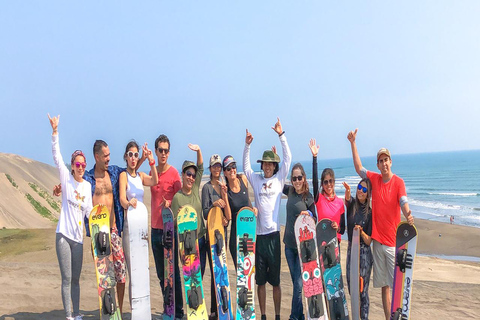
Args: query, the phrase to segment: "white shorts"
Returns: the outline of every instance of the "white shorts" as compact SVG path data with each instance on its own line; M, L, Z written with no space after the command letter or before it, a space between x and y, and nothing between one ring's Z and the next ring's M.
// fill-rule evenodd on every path
M383 245L377 241L373 239L373 251L372 249L373 257L373 285L375 288L379 288L387 286L391 288L393 287L393 283L395 266L395 254L396 248Z

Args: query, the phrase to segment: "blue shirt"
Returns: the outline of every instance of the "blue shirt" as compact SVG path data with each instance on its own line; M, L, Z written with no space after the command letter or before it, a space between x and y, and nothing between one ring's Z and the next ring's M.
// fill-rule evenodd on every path
M124 219L124 211L121 205L119 197L119 175L127 169L121 168L115 165L109 165L107 170L110 176L112 188L113 196L113 206L116 220L116 224L118 231L120 237L123 231ZM85 171L83 178L91 184L92 196L93 197L95 190L96 185L95 174L95 166L89 171ZM86 235L90 236L89 228L88 219L85 219Z

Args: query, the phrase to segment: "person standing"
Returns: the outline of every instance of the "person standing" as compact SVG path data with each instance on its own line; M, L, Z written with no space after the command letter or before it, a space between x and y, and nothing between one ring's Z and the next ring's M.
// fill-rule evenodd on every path
M61 290L63 304L67 320L80 320L84 317L79 313L80 295L80 285L79 281L82 268L83 258L83 232L82 219L88 218L92 209L91 184L83 179L83 175L86 167L86 159L82 151L77 150L71 155L71 169L70 173L64 162L60 151L58 130L59 116L51 118L49 114L48 116L52 129L52 151L54 162L59 171L62 191L62 206L56 230L56 251L60 269L62 281Z
M283 189L291 163L291 153L283 130L279 118L272 129L277 133L282 146L283 156L283 161L281 165L279 156L269 149L263 153L262 159L257 161L261 163L261 168L264 174L256 174L252 169L250 162L250 146L253 140L253 136L247 128L243 156L244 172L254 191L255 201L255 205L258 210L257 224L256 259L256 279L258 296L261 314L261 320L266 320L266 283L269 282L273 287L273 298L275 309L275 319L280 320L281 298L280 276L281 258L280 230L279 215L279 209Z
M171 208L171 203L174 196L181 188L181 183L178 171L167 162L170 154L170 140L165 134L160 134L155 141L155 151L158 161L156 169L158 177L158 184L151 187L151 241L157 276L160 282L162 293L164 296L164 260L163 227L162 208ZM182 319L184 315L182 289L178 259L178 254L174 254L175 281L175 319ZM178 250L178 243L177 234L175 228L174 235L175 248Z
M409 207L407 195L404 181L391 171L392 163L391 155L388 149L382 147L377 153L377 167L380 173L376 173L371 171L367 171L363 166L357 150L356 141L357 130L348 132L347 138L351 145L352 155L355 169L358 175L362 178L368 178L372 186L372 228L373 250L373 284L375 288L382 288L382 303L386 320L390 319L391 297L390 289L393 285L393 281L395 265L396 228L400 222L400 211L402 211L409 224L413 225L414 219Z

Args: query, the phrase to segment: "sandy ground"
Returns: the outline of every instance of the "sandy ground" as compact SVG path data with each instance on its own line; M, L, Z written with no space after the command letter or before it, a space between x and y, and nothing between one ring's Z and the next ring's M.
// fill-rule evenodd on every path
M65 319L60 292L60 275L54 246L55 230L51 229L22 231L33 235L29 237L6 237L4 230L0 237L0 319L10 320L29 319ZM452 261L419 255L415 261L413 295L411 319L440 318L456 319L477 318L480 305L480 263ZM428 221L417 220L416 225L419 231L419 244L418 253L427 254L438 254L480 257L480 245L478 241L480 229L446 224ZM81 312L85 315L84 319L99 319L98 304L94 269L90 252L90 239L86 238L84 246L84 260L81 278ZM282 249L282 272L281 276L282 296L282 304L281 319L288 319L290 312L292 286L287 264ZM154 320L161 317L163 299L161 295L152 255L150 265L152 313ZM381 299L380 290L369 287L371 304L370 319L377 320L382 319ZM267 287L267 314L271 320L274 314L271 287ZM124 307L124 319L131 319L130 306L126 296ZM229 277L232 284L232 292L235 292L235 277L232 269ZM210 283L210 278L208 267L203 282L205 287ZM342 267L344 270L346 243L342 244ZM210 293L208 288L205 293L208 307L210 299ZM257 317L260 314L257 300ZM24 252L32 248L33 252Z

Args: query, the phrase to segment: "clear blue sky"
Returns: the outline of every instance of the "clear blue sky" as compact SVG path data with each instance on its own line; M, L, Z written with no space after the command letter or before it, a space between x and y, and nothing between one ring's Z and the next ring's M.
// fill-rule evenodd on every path
M394 154L474 149L480 149L480 40L480 1L333 2L329 1L155 1L3 1L0 12L0 152L14 153L52 164L49 123L46 114L61 114L60 131L62 153L67 159L74 149L86 150L88 162L93 165L91 149L95 139L100 138L109 142L113 163L121 164L124 147L131 138L152 144L160 133L166 133L172 141L171 163L178 167L184 159L194 159L194 154L186 147L189 142L200 144L206 159L213 153L232 154L240 161L244 143L245 127L253 133L252 159L259 158L263 150L279 142L271 128L277 116L281 118L295 161L310 159L307 142L312 136L320 142L320 158L350 157L350 149L346 136L349 130L359 127L358 144L361 156L373 156L380 147L387 146Z

